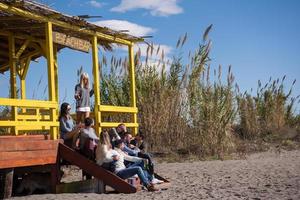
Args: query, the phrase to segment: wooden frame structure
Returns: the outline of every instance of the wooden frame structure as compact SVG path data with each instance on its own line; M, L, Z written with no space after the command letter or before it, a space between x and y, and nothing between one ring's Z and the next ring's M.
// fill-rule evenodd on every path
M55 42L53 36L55 32L70 37L77 38L80 44L82 40L85 42L90 43L92 52L95 99L94 115L95 119L95 129L99 134L102 128L115 127L119 122L101 122L101 114L105 112L116 113L129 113L133 116L131 122L125 123L127 127L132 127L135 135L138 127L137 118L137 114L138 110L136 106L134 53L133 49L134 43L143 41L143 39L126 34L111 30L105 27L100 27L85 21L77 17L68 16L32 1L10 0L4 0L0 2L0 64L0 73L10 70L10 98L0 98L0 105L11 107L11 116L7 119L0 119L0 128L9 127L9 134L19 135L20 131L41 130L48 130L52 139L58 139L59 124L58 119L58 75L57 52L68 45ZM100 100L100 84L98 60L98 45L102 46L108 50L112 43L122 44L128 46L131 103L129 107L101 105ZM43 55L47 60L48 86L48 101L32 100L26 99L26 76L31 60L35 59ZM20 77L21 99L17 98L17 77Z
M116 127L119 122L106 122L101 120L102 113L129 113L132 117L131 122L125 123L127 127L131 127L136 135L138 126L135 87L135 72L133 47L135 43L143 41L143 39L92 24L78 17L70 16L60 13L46 6L30 0L0 0L0 73L10 71L10 98L0 98L0 106L7 106L11 108L10 116L0 118L0 129L7 128L7 135L0 134L0 189L4 188L2 182L5 178L5 185L4 197L10 197L11 193L13 172L18 171L44 168L50 168L51 174L52 191L56 192L56 186L60 184L59 167L59 160L62 158L76 165L120 192L129 193L136 192L136 189L118 177L102 168L61 143L58 139L59 130L58 113L59 106L58 85L58 71L57 54L60 49L68 47L82 51L92 51L95 106L94 108L95 126L96 131L100 133L102 128ZM105 49L111 49L113 43L124 45L128 46L130 84L130 107L100 105L100 78L98 62L98 47L101 46ZM47 61L48 87L48 101L26 99L26 77L31 61L43 55ZM48 135L20 135L21 131L30 133L35 130L49 131L50 139ZM17 94L17 77L20 77L20 98Z

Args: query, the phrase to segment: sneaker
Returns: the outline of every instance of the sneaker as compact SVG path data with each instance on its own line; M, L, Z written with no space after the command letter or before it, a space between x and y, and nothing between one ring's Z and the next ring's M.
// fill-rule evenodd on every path
M158 191L157 187L156 189L155 186L153 184L149 184L147 187L147 190L150 192Z
M165 182L156 178L153 178L151 182L153 184L159 184Z

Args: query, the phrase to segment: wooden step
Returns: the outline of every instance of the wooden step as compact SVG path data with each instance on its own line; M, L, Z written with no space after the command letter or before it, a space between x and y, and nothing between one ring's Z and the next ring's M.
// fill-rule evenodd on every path
M107 170L98 165L94 162L88 159L62 143L60 143L59 146L59 156L72 164L77 166L89 174L100 180L102 180L104 184L109 186L121 193L134 193L137 191L136 188L131 185L119 177Z

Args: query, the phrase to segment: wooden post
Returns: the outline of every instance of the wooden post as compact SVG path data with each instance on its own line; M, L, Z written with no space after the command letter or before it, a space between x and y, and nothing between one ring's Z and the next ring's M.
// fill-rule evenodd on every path
M1 169L0 172L0 199L10 198L12 194L13 180L13 172L14 172L13 168L8 168L10 169Z
M129 55L129 69L130 81L130 85L131 103L131 107L136 108L136 93L135 88L136 90L135 77L135 71L134 60L134 56L133 45L129 45L128 47ZM133 123L137 124L137 113L133 113ZM134 135L136 135L138 131L138 128L136 127L134 127L133 131Z
M54 68L55 84L55 90L56 94L55 99L57 103L59 100L59 95L58 80L58 68L57 53L57 45L54 45Z
M57 103L56 99L55 82L55 76L54 57L53 45L52 34L52 23L50 22L46 22L46 27L45 25L46 33L46 48L48 72L48 82L49 96L49 100ZM58 137L58 128L53 126L51 126L50 129L50 133L51 139L57 139ZM51 108L50 111L50 119L52 122L56 122L57 120L57 111L58 107L55 109Z
M99 85L100 87L99 74L98 53L97 36L93 36L92 39L92 51L93 65L94 87L95 105L94 109L95 123L95 127L96 133L100 134L101 130L101 119L100 106L101 102L100 101L100 90Z
M9 56L10 74L10 86L11 98L15 99L17 98L17 94L16 77L16 72L17 74L16 68L15 45L15 39L13 35L11 34L10 33L8 38L9 48ZM14 106L12 108L12 119L13 121L17 121L17 108L18 107ZM18 135L18 127L14 126L13 129L14 134L17 135Z
M26 77L28 70L31 60L31 56L29 56L24 63L21 70L20 77L21 93L21 99L26 99ZM26 108L23 108L22 111L23 113L26 112Z

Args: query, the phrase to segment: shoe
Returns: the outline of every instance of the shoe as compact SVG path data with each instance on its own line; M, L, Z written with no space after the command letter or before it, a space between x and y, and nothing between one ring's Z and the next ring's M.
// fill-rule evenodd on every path
M155 186L153 184L149 184L147 187L147 190L150 192L158 191L157 187L156 189Z
M156 178L153 178L151 182L153 184L160 184L164 182L165 181L160 180Z

